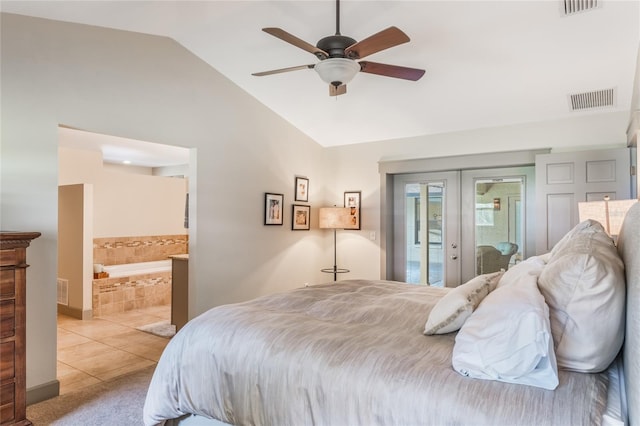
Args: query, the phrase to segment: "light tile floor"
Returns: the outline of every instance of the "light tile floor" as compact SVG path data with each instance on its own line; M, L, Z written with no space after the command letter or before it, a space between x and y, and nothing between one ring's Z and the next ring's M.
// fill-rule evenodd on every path
M171 305L164 305L136 310L118 314L101 316L90 320L80 320L64 315L58 314L57 335L58 344L57 353L57 377L60 383L60 395L156 364L169 339L157 336L137 330L135 327L170 319Z

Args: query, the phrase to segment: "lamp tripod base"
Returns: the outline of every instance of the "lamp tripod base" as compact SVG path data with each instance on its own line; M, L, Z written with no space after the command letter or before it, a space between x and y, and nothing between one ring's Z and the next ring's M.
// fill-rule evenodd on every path
M350 270L342 268L338 268L335 266L332 268L325 268L321 269L321 272L328 273L333 273L334 275L334 281L337 281L337 274L342 273L346 273L350 272Z

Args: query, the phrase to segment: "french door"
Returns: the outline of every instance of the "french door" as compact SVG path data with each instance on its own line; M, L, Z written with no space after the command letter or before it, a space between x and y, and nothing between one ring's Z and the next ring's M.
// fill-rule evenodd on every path
M454 287L480 274L507 268L525 257L525 253L533 253L532 202L527 203L534 195L534 166L405 174L394 175L393 250L393 279L414 284Z
M535 252L535 225L534 221L535 177L535 166L525 166L523 167L510 167L462 171L461 176L461 248L461 277L464 282L480 274L506 269Z
M459 192L459 183L460 173L456 171L395 175L394 181L394 280L415 284L428 284L436 286L457 286L460 278L460 267L458 263L460 197Z

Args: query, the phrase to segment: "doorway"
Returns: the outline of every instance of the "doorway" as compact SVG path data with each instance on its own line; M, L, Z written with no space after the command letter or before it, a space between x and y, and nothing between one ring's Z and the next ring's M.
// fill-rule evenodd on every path
M530 199L533 195L534 166L526 166L424 173L397 174L393 178L393 224L394 245L393 262L394 280L415 284L454 287L478 275L508 268L521 260L529 253L534 253L527 234L533 231L533 225L528 219L527 210L534 206Z
M171 263L167 256L187 248L188 234L187 193L195 187L194 180L188 179L192 150L92 133L61 127L59 145L59 183L65 198L59 198L58 259L62 259L61 246L71 224L76 234L82 234L85 256L65 256L69 264L63 272L58 264L59 275L68 278L67 297L63 300L59 297L58 334L58 353L57 376L62 394L155 364L168 340L163 336L171 317L171 266L157 265L158 269L130 270L133 265L142 266L156 262ZM96 265L127 266L127 271L110 270L107 278L93 281ZM68 204L68 189L78 188L82 203ZM64 216L72 209L80 212L84 220L65 220ZM174 164L160 162L165 153ZM80 269L79 275L69 274L69 269ZM132 164L125 163L123 159L132 159Z

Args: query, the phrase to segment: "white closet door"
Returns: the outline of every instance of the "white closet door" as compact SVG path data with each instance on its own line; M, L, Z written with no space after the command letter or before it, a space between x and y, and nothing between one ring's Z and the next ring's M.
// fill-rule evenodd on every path
M536 213L537 223L536 254L547 253L564 235L578 223L578 202L602 200L606 194L612 199L627 199L631 197L631 154L628 148L545 154L536 156Z

